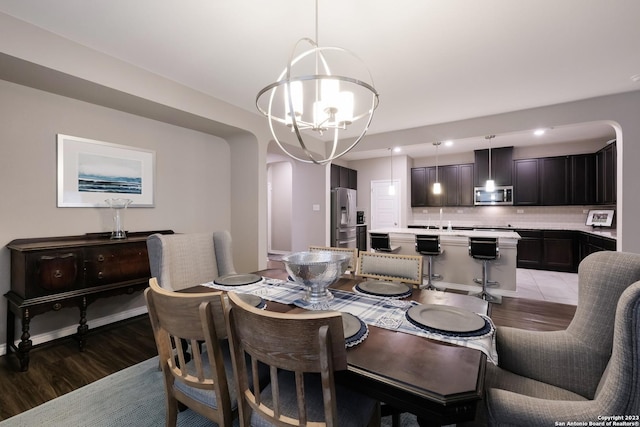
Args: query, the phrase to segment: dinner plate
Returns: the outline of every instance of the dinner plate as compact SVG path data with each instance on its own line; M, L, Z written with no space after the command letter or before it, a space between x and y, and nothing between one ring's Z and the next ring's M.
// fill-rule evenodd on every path
M250 305L254 307L261 308L265 307L266 303L261 297L253 294L240 293L235 294L243 301ZM228 297L226 293L224 295L225 302L228 304Z
M259 296L252 294L237 293L238 297L245 302L255 307L260 307L263 303L263 299Z
M419 324L431 328L449 332L470 332L482 329L485 325L485 320L480 316L470 311L448 305L428 304L424 305L418 305L411 308L407 311L407 317Z
M354 336L359 332L361 328L361 324L359 319L355 316L349 313L342 312L342 319L343 323L344 335L345 339L348 339Z
M262 280L261 276L254 274L228 274L230 275L221 276L214 280L215 284L227 286L240 286L255 283Z
M356 289L362 292L380 296L392 296L403 295L409 293L411 293L412 289L409 285L403 283L375 280L370 280L356 284Z

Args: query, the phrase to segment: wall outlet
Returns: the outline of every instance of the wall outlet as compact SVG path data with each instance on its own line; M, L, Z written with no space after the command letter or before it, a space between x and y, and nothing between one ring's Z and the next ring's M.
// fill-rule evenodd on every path
M522 209L517 209L516 213L519 214L523 214L524 212L524 210Z
M429 212L427 211L429 210L425 209L421 211L423 212L422 213L426 214Z
M315 211L320 211L320 205L318 204L313 204L312 208L314 212Z
M462 209L458 209L457 212L457 213L462 214L464 211Z
M588 214L589 212L589 210L587 209L583 209L583 214Z

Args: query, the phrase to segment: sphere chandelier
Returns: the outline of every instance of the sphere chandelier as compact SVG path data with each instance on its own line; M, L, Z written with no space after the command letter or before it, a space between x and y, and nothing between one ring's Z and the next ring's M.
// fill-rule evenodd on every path
M318 43L318 1L316 0L315 21L316 30L315 41L308 38L302 38L294 46L289 62L276 81L259 91L256 98L256 107L268 119L271 133L276 143L289 156L304 163L326 164L345 154L358 144L368 130L379 101L379 97L368 69L362 60L350 51L337 47L320 47ZM324 142L324 155L313 151L308 139L313 138L322 142L326 135L330 142ZM292 140L291 134L295 135L299 147L294 150L287 148L286 140ZM344 133L347 129L356 131L352 135L358 134L354 140L344 138ZM308 50L298 53L304 44L309 44Z

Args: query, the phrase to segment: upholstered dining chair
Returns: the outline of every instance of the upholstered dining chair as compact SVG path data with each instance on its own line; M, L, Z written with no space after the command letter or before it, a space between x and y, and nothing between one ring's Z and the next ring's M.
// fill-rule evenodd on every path
M345 248L333 247L313 246L309 246L309 251L314 252L332 252L342 254L350 254L350 260L348 265L347 270L351 272L355 272L355 268L357 264L358 256L358 248Z
M211 281L219 277L236 273L233 262L232 249L232 239L227 230L205 233L196 233L174 234L169 235L157 234L150 235L147 239L148 253L151 273L151 277L156 277L161 287L176 291Z
M379 404L368 397L335 383L335 371L346 370L347 365L342 316L337 312L325 312L311 311L300 314L278 313L257 309L242 301L235 292L230 292L226 315L240 399L239 406L240 426L263 426L380 426ZM270 366L270 383L259 393L248 384L250 376L243 361L246 355L250 358L254 367L259 361Z
M487 414L490 425L554 425L555 420L594 421L605 414L624 415L638 415L640 411L640 283L640 254L604 251L592 254L585 258L579 266L579 296L575 315L566 330L549 332L530 331L498 326L496 335L499 367L489 364L485 381Z
M356 271L356 275L382 280L391 281L398 281L413 285L421 286L423 278L423 260L422 256L416 255L407 255L360 251L358 258L358 262Z
M227 335L223 308L224 304L222 292L196 293L178 293L161 288L155 278L151 278L145 296L163 375L165 392L166 426L176 426L179 402L222 426L231 426L233 419L237 417L237 401L235 384L228 342L220 338ZM191 347L191 354L187 358L183 346L175 344L181 341L187 341Z

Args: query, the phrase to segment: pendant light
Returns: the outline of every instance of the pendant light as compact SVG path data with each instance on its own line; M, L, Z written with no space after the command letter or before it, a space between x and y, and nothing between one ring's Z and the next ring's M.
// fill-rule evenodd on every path
M318 0L315 0L315 39L301 38L294 46L288 63L275 82L268 85L258 92L256 99L256 107L268 120L271 133L278 146L290 157L304 163L327 164L350 151L364 136L369 127L379 99L369 70L361 59L348 50L337 47L320 47L318 37ZM314 153L310 147L310 141L323 143ZM344 133L348 128L355 138L347 139ZM291 144L288 149L286 143L295 139L298 145ZM310 46L300 53L305 44ZM317 153L324 150L324 155Z
M491 155L491 140L496 137L494 136L496 135L489 135L485 137L489 142L489 150L488 152L489 156L489 161L488 166L489 164L488 178L485 185L485 190L488 192L494 192L495 190L495 182L492 178L492 171L491 166L492 162Z
M433 194L438 195L442 193L441 185L439 181L438 172L438 148L441 144L440 140L439 142L434 142L433 144L436 148L436 178L433 187Z
M390 152L390 186L389 184L388 194L391 196L395 195L395 188L393 180L393 156L392 158L393 152L393 148L389 148Z

